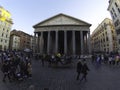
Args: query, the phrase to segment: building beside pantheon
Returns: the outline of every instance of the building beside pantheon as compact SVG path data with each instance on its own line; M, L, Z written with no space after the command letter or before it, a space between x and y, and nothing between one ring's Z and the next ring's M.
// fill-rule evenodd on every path
M74 17L63 14L58 14L43 21L33 26L35 30L34 29L35 46L35 50L34 48L35 53L44 54L54 54L59 53L67 55L77 55L90 54L91 52L90 35L90 28L91 24L88 23L79 19L75 18Z

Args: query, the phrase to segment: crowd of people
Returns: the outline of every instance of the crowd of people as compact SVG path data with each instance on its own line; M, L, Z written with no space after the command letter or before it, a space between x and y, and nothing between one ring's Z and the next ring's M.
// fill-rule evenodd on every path
M65 65L71 63L72 63L72 57L68 55L69 56L63 55L62 55L59 53L55 54L50 55L46 54L40 55L42 54L35 54L34 56L36 61L37 60L41 60L42 66L44 66L45 62L48 62L48 65L51 66L53 64L58 65L60 62L61 65Z
M109 54L94 54L96 55L92 55L92 63L96 62L98 64L103 64L101 63L112 65L119 65L120 59L120 55L118 54L111 54L113 55Z
M3 82L6 82L7 77L10 82L18 80L23 80L27 78L31 78L32 76L32 65L31 60L33 59L32 57L34 56L34 59L37 60L41 60L42 67L43 65L44 67L44 63L47 61L49 66L50 65L53 63L56 64L60 62L62 65L66 65L68 63L72 63L70 62L74 59L73 58L72 56L68 56L62 55L59 53L55 55L44 55L44 54L42 55L36 54L31 56L30 54L24 52L18 51L4 51L0 52L0 66L1 70L3 73ZM99 64L99 65L103 63L105 64L114 65L119 65L120 60L120 56L117 54L113 55L103 54L93 54L91 58L91 62L94 63ZM77 66L77 75L76 80L79 80L81 73L82 75L82 76L80 80L81 82L84 79L86 82L86 77L88 73L89 69L90 70L88 66L87 67L86 59L84 58L80 58L80 56L78 62L76 66Z
M7 79L7 77L10 82L18 80L23 80L27 78L31 78L32 76L32 67L31 62L30 55L29 55L24 52L22 52L18 51L20 52L14 51L1 51L0 54L0 64L1 70L3 73L3 82L6 82Z

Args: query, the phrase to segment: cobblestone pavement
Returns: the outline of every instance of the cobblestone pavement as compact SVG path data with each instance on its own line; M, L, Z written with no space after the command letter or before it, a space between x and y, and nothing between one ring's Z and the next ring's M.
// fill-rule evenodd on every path
M87 82L83 81L81 83L78 79L78 81L76 81L76 74L77 76L76 69L76 63L75 63L71 66L65 66L65 67L60 65L59 67L55 68L55 66L50 68L46 62L44 67L43 68L40 61L36 61L34 60L32 64L33 64L33 75L32 79L28 79L24 81L20 82L14 82L10 83L10 82L3 83L2 80L2 76L3 76L1 72L0 73L0 79L1 77L0 84L0 90L44 90L48 88L50 89L48 90L120 90L120 66L109 66L104 64L98 67L96 67L96 65L89 62L88 61L88 65L90 69L90 71L88 73ZM34 89L29 89L30 87L34 87Z

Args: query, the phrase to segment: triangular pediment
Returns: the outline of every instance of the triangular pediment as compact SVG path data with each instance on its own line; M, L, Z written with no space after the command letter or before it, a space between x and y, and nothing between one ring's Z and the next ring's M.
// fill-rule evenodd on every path
M46 26L60 25L86 25L90 26L92 25L88 23L79 19L73 17L63 14L59 14L55 16L54 16L43 21L33 26L33 27Z

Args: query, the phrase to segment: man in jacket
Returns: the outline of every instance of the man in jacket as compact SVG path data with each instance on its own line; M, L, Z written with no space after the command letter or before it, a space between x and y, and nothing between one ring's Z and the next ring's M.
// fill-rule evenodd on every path
M77 64L77 76L76 80L79 80L79 78L82 68L82 64L80 60L79 60Z

